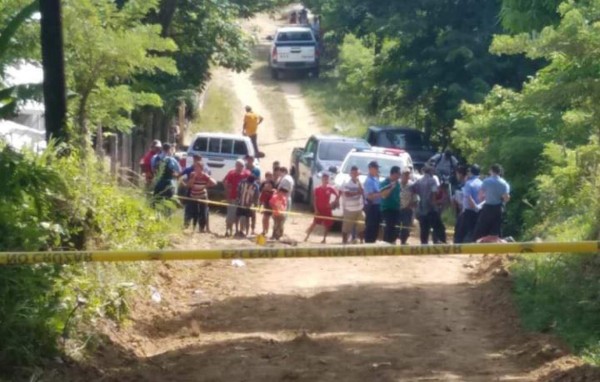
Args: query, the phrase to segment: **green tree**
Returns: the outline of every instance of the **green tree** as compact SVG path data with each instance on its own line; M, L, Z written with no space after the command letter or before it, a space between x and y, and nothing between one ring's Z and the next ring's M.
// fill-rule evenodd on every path
M80 147L86 147L91 134L89 124L99 124L122 130L128 129L131 125L127 114L139 106L146 105L158 106L162 103L159 96L150 92L136 91L131 84L137 74L162 72L176 74L175 64L171 58L160 53L175 51L176 46L172 40L161 36L161 29L159 25L142 23L150 10L157 6L157 1L128 1L121 8L111 0L64 0L63 14L65 29L65 58L68 89L75 94L71 99L70 106L74 119L75 130L74 135L80 138Z
M19 5L12 2L4 5L6 10L10 17L8 17L3 13L4 17L0 16L0 119L14 113L18 100L33 97L37 92L39 86L33 85L20 85L8 87L3 86L2 80L5 68L9 64L14 64L17 59L23 60L33 55L34 49L27 45L23 40L18 38L23 29L30 31L33 28L27 28L28 21L38 8L38 2L34 1L19 9L15 9L14 13L9 13L12 6ZM26 47L22 45L18 48L21 41Z
M552 228L576 218L598 222L598 205L583 197L574 197L575 190L592 190L598 183L599 158L591 153L600 151L600 72L597 64L600 60L600 0L587 0L579 2L565 2L559 7L560 21L556 26L547 26L537 34L501 35L494 39L492 51L497 54L524 54L533 59L544 59L548 64L526 83L522 92L505 97L506 92L500 89L490 94L483 105L468 105L464 107L464 118L457 123L456 141L470 159L488 163L498 161L508 164L508 178L515 177L522 186L516 188L511 222L518 232L525 221L529 227L539 227L529 233L538 234L555 232ZM598 224L591 224L579 233L580 238L598 238ZM571 167L571 175L564 179L554 178L562 173L559 167ZM558 185L564 181L569 184L569 192Z
M501 5L501 0L478 0L407 1L384 2L371 0L314 0L313 3L324 16L324 28L336 36L353 33L374 49L374 80L376 85L371 88L370 110L386 119L405 120L424 130L443 146L447 145L462 101L481 102L495 84L518 89L526 76L534 71L536 65L523 57L502 57L491 54L489 48L493 35L503 31L497 21ZM392 41L390 49L384 49L385 43Z

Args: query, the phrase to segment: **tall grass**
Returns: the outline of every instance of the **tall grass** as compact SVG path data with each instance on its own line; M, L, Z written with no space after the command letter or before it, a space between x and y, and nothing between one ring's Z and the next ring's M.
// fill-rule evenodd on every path
M83 164L79 155L59 156L53 145L42 155L19 153L0 143L0 180L4 186L0 199L0 251L27 251L68 249L161 248L168 244L169 222L162 219L150 208L141 190L119 187L116 182L93 158ZM75 264L69 265L0 266L0 378L4 375L11 379L39 363L60 353L82 348L88 335L78 330L81 326L90 325L92 319L102 316L121 321L127 311L127 291L144 282L146 266L130 265Z
M600 258L596 255L570 255L528 255L520 257L512 266L515 283L516 302L519 307L523 323L527 329L546 333L553 333L564 339L578 355L582 356L589 362L600 366Z
M377 118L367 113L365 104L355 102L355 99L350 97L339 89L338 84L339 80L332 71L327 72L323 72L320 79L313 81L305 81L301 83L303 94L310 108L314 111L322 126L327 127L327 132L359 137L364 135L369 125L376 124Z
M234 120L234 115L241 113L242 106L232 89L232 85L223 71L218 73L209 84L204 95L204 103L197 116L192 123L191 129L192 133L205 132L229 132L236 131L235 127L238 126L237 130L241 130L241 122Z

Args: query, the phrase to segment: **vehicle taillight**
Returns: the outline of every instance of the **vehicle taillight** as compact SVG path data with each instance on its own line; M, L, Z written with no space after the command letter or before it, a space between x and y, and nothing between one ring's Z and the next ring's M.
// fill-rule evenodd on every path
M277 47L273 47L272 54L272 59L273 61L277 61Z

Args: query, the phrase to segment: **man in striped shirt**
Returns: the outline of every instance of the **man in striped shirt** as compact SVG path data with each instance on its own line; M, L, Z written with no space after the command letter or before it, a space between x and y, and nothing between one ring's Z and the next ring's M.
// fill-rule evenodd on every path
M240 227L240 236L246 236L249 234L250 220L256 213L253 209L257 207L259 198L259 186L254 175L250 175L239 183L237 194L238 198L237 203L237 209L236 214L237 216L236 227L239 223Z
M215 180L205 173L203 163L200 161L194 163L193 170L189 175L187 185L190 191L190 198L193 199L186 204L186 215L191 217L194 231L198 224L199 232L204 232L207 227L208 217L209 211L207 203L203 202L208 200L208 188L213 187L217 184Z

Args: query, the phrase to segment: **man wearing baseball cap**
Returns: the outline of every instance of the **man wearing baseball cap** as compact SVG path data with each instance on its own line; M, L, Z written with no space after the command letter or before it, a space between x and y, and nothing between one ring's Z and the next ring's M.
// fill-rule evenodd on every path
M382 198L387 197L392 190L391 186L387 186L385 189L381 189L379 177L379 164L375 161L371 161L368 165L369 174L364 184L365 200L365 226L365 243L375 243L377 239L379 231L379 227L381 222L381 206Z

